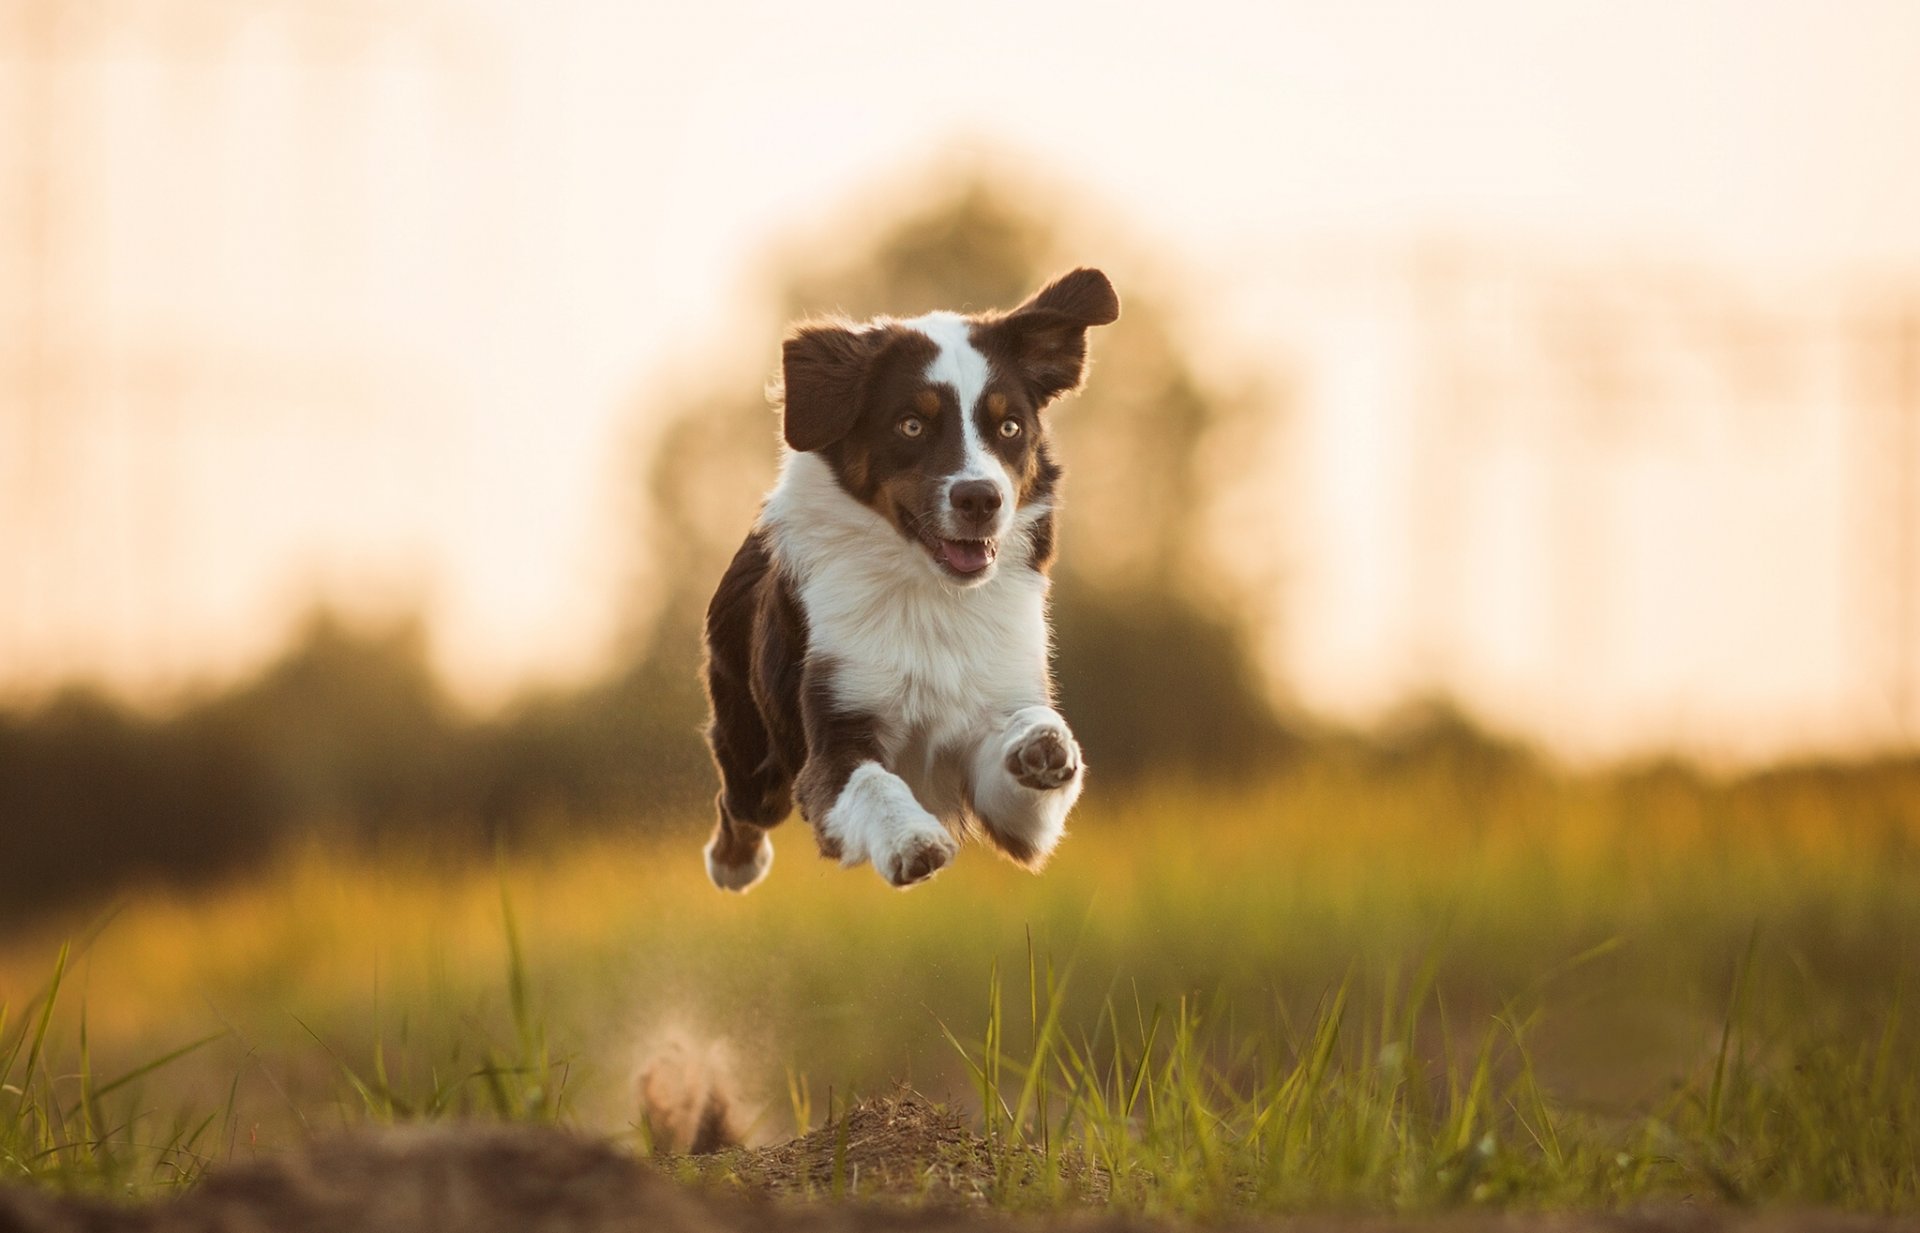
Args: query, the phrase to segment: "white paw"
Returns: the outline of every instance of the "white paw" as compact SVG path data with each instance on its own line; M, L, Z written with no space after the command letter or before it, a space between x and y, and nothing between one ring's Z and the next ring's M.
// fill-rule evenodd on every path
M734 864L722 863L716 859L715 848L717 837L709 841L704 850L707 872L714 885L720 889L740 893L746 892L765 878L773 862L773 846L768 836L762 833L751 857L745 862Z
M1074 781L1082 767L1081 752L1070 731L1056 719L1049 717L1014 735L1008 740L1004 761L1005 769L1021 786L1042 791L1058 789Z
M905 783L878 763L868 762L855 769L825 819L824 838L846 867L868 860L886 881L899 888L925 881L951 861L958 847L954 839L933 815L918 803Z
M928 880L951 861L957 850L955 840L929 815L925 815L926 825L903 828L887 852L874 854L873 862L877 870L890 885L903 888Z

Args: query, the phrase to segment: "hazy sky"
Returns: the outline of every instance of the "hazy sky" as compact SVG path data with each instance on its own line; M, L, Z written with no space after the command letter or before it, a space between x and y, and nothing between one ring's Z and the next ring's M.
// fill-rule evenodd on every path
M757 390L772 356L739 348L765 312L766 260L914 171L975 152L1023 162L1108 223L1256 364L1282 350L1267 331L1300 318L1299 269L1317 253L1368 253L1434 234L1514 246L1588 268L1630 258L1708 270L1765 298L1842 282L1920 278L1920 6L1904 3L1371 3L635 5L449 6L396 20L350 68L316 67L259 17L211 63L166 70L138 31L111 36L68 87L105 103L74 146L106 191L81 193L70 267L121 349L184 337L359 375L364 424L342 426L323 389L290 422L195 425L174 433L162 477L125 453L140 407L106 398L82 490L55 500L62 528L112 516L97 538L133 561L165 560L165 618L124 569L13 602L10 673L27 680L99 668L132 682L234 669L272 648L289 608L317 590L394 594L433 613L448 664L478 696L592 665L615 620L621 470L649 412L727 372ZM1323 476L1325 542L1348 545L1299 635L1342 649L1305 674L1314 702L1362 710L1391 694L1408 633L1378 611L1392 594L1370 497L1392 478L1336 428L1321 444L1353 471ZM1626 744L1652 698L1705 695L1709 714L1750 710L1741 666L1675 675L1685 639L1661 649L1662 621L1622 617L1647 649L1597 746ZM1838 719L1793 735L1794 716L1845 708L1822 633L1769 695L1773 742L1836 738ZM133 475L179 509L170 532L142 531ZM1517 697L1553 692L1538 676Z

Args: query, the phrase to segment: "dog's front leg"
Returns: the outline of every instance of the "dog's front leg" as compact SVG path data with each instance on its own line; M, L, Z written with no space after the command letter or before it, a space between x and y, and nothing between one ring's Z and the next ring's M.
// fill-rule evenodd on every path
M822 853L849 867L869 861L889 884L901 888L927 880L953 859L957 845L948 830L916 799L906 782L885 766L873 717L849 712L834 701L830 684L832 664L809 663L802 692L802 711L808 739L808 759L794 786L803 814L814 827Z
M818 826L823 851L849 867L868 860L889 884L903 888L926 880L949 863L956 851L955 841L942 824L920 804L902 778L871 759L854 766Z
M1082 791L1085 775L1080 749L1064 719L1050 706L1030 706L1017 711L999 731L982 742L974 756L972 788L973 807L991 840L1016 861L1035 870L1044 863L1064 833L1067 816Z

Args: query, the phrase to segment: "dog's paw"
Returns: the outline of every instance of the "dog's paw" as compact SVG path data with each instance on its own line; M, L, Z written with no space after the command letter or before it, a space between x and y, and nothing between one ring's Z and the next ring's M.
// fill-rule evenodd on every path
M821 852L849 866L869 861L884 880L896 887L906 887L927 880L952 860L957 848L956 841L939 820L922 806L903 780L874 761L854 769L818 831Z
M763 832L757 835L758 842L744 853L727 849L717 835L705 847L706 868L714 885L720 889L737 893L745 893L765 878L773 862L773 846L768 836Z
M1010 743L1005 763L1006 769L1021 786L1042 791L1057 789L1071 783L1079 773L1082 765L1080 749L1069 731L1063 726L1050 722L1036 725Z
M957 851L957 844L945 830L929 818L930 827L916 827L902 835L896 845L874 862L877 869L890 885L903 889L928 880L950 863Z

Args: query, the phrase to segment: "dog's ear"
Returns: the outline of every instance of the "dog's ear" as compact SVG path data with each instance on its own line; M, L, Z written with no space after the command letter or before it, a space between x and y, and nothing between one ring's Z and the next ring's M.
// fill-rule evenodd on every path
M1111 323L1120 316L1119 300L1110 282L1100 270L1081 267L1059 277L989 328L1001 335L1039 404L1079 386L1085 370L1087 328Z
M783 434L790 448L803 452L821 449L844 437L857 422L871 369L881 343L877 330L859 331L837 324L818 324L799 327L783 343L783 377L784 393Z
M1015 313L1042 310L1055 312L1080 324L1082 328L1110 324L1119 318L1120 312L1118 297L1108 278L1098 269L1082 267L1065 274L1047 285L1017 309Z

